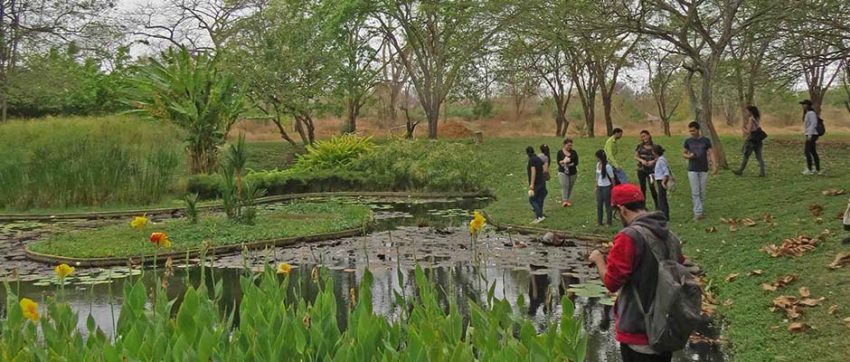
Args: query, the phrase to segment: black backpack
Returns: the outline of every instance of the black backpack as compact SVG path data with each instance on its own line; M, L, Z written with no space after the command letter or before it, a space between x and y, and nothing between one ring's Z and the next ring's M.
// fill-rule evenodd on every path
M818 117L816 127L816 131L818 136L822 136L825 134L825 130L824 121L822 118Z

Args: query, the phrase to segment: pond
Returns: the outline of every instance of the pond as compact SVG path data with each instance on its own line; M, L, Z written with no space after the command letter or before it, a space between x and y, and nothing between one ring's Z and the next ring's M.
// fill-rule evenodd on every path
M483 207L487 201L482 199L388 200L349 198L343 202L367 202L374 211L377 224L373 232L365 236L255 251L242 255L212 256L206 262L206 282L211 283L213 279L223 281L225 307L231 309L240 299L239 276L251 269L257 270L270 263L288 262L296 266L292 275L298 281L291 284L310 300L318 293L309 276L314 265L327 266L333 279L338 306L348 305L349 288L358 286L367 265L374 278L372 292L375 311L392 319L398 312L393 292L414 293L412 270L417 264L423 267L442 292L442 298L457 298L461 311L466 313L466 301L486 302L487 289L494 285L495 296L507 299L516 308L519 295L525 299L523 312L541 330L560 317L559 297L567 294L576 304L576 316L580 316L589 335L588 361L619 361L619 355L612 331L611 300L600 292L598 277L585 261L589 246L577 241L563 247L545 246L532 236L504 233L489 229L472 245L465 227L471 210ZM142 272L127 267L106 269L77 269L77 284L66 286L65 297L81 315L79 326L83 331L89 312L103 331L110 335L120 310L122 285ZM20 259L13 249L45 234L117 221L76 221L54 224L17 223L17 227L5 226L0 231L0 247L9 251L0 262L0 277L10 280L15 272L24 280L10 283L23 296L38 300L56 292L56 286L45 286L39 280L52 276L52 267ZM710 321L697 331L704 337L690 344L685 350L674 355L674 361L723 361L725 356L717 340L721 328ZM170 298L180 298L187 283L200 284L201 274L200 259L175 261L175 275L169 279L167 290ZM342 326L346 324L346 308L340 308L338 317ZM153 274L147 271L143 277L153 283Z

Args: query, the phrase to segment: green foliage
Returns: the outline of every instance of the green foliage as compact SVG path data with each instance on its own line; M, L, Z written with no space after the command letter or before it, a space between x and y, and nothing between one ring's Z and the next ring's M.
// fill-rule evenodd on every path
M199 216L199 211L197 207L197 203L199 195L196 193L187 193L183 199L186 205L185 212L187 217L190 224L197 224Z
M327 140L318 141L307 148L307 152L299 157L293 168L303 171L336 168L342 168L349 165L352 161L361 155L367 153L375 147L371 137L361 137L350 134L335 136Z
M148 204L158 202L175 190L177 180L182 174L183 166L177 130L169 125L154 121L142 121L127 117L47 119L28 121L13 121L0 125L0 137L8 142L0 142L0 208L23 210L34 208L65 208L83 206L105 206L119 204Z
M166 232L173 243L171 250L175 252L198 249L208 240L213 246L239 244L265 240L314 235L364 227L371 213L367 206L360 205L349 205L331 202L325 203L300 203L296 202L258 210L254 225L232 222L221 214L212 213L205 215L195 225L185 219L174 219L156 223L145 232L131 229L127 223L114 224L95 229L59 234L29 244L30 249L37 252L79 258L108 257L136 257L154 254L155 246L147 240L150 232L159 231Z
M137 112L152 118L168 120L185 130L186 141L191 160L191 172L196 173L215 171L218 159L218 147L224 143L227 133L244 109L243 93L232 76L226 75L218 69L218 58L203 53L192 56L186 49L178 51L170 50L162 55L162 61L152 59L148 65L140 67L133 81L134 86L129 97L131 103Z
M157 279L149 295L141 277L134 282L125 284L121 309L116 331L120 338L110 339L90 321L86 338L76 327L78 316L65 301L48 300L49 317L43 317L34 323L23 318L16 295L9 289L6 305L10 306L4 321L0 349L9 360L99 359L114 360L162 361L327 360L343 361L448 360L459 361L486 360L584 361L587 339L580 322L572 318L573 305L565 296L561 301L563 316L539 334L528 318L520 316L522 299L516 311L507 300L490 297L484 306L469 301L471 319L463 320L455 294L450 296L448 309L442 305L437 290L421 268L417 267L414 274L418 295L396 298L403 307L402 315L391 320L374 313L371 302L372 274L366 269L359 287L350 291L354 298L348 308L338 305L333 281L326 268L320 271L321 277L315 281L318 292L314 300L303 298L300 288L291 288L290 283L301 280L275 274L270 267L257 276L247 273L240 280L242 296L237 310L222 309L222 281L214 282L210 291L207 283L188 287L175 308L176 300L168 300L162 284ZM342 328L337 321L340 308L346 308L348 325ZM36 332L39 326L43 335Z
M226 151L220 174L221 180L221 190L222 206L229 219L244 224L253 225L256 217L255 200L265 194L265 190L259 187L257 183L244 181L243 176L248 158L248 153L244 133L240 133L238 140L235 144L231 144Z

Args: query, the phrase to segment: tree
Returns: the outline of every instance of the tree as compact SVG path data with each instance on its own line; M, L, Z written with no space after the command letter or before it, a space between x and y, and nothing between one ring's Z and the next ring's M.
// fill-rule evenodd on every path
M672 117L679 105L682 99L681 93L674 91L672 87L680 65L682 60L671 52L652 44L647 44L638 53L640 58L646 65L649 89L656 107L658 111L658 115L662 123L664 135L671 136L670 123Z
M375 14L382 32L399 57L416 91L417 97L426 115L429 138L437 138L437 124L441 109L449 93L456 84L462 68L486 50L487 46L515 8L496 1L404 0L380 0Z
M363 106L374 91L382 69L379 63L379 54L380 48L372 45L378 34L373 27L369 27L367 23L369 12L366 1L361 0L341 0L326 3L324 31L330 36L332 46L331 53L340 60L335 66L334 75L336 82L336 93L340 95L346 110L346 122L344 128L345 132L354 133L356 129L356 121Z
M322 95L331 89L333 69L331 44L322 31L323 25L321 16L317 16L317 5L311 0L275 0L255 14L244 20L239 33L231 39L228 51L229 65L247 87L249 97L259 110L266 114L276 126L282 138L295 147L295 143L286 130L288 121L293 119L293 128L299 135L304 146L312 144L315 140L314 114L325 106Z
M505 91L511 98L513 102L515 114L515 120L519 121L522 115L527 99L537 94L540 82L540 78L534 71L534 63L536 60L534 54L526 51L528 48L523 40L515 38L509 40L506 45L501 51L499 56L497 76Z
M163 54L162 60L151 59L149 63L138 68L129 96L129 100L136 112L152 118L162 119L172 122L184 130L191 162L189 170L193 173L214 173L217 169L219 147L225 142L228 132L245 108L243 92L232 77L222 72L218 66L218 56L201 53L193 57L185 48L176 51L170 50Z
M707 132L712 141L717 157L718 167L726 169L728 165L719 137L712 120L712 92L717 68L735 35L755 23L764 20L768 14L767 7L745 14L740 13L744 0L724 0L681 2L673 4L666 0L644 0L629 8L613 7L623 26L631 30L669 43L681 54L688 58L688 90L693 102L699 100L699 105L693 104L695 118ZM698 97L692 83L696 74L699 74L700 90Z
M0 0L0 121L5 121L7 117L8 102L7 95L9 88L10 77L19 63L21 54L40 50L44 50L59 41L65 43L83 34L87 28L91 28L97 15L101 14L113 6L112 2L106 0L68 1L46 0Z

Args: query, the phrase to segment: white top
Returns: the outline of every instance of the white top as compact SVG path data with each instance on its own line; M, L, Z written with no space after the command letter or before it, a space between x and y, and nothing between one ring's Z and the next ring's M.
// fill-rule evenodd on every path
M817 124L818 120L817 114L813 111L807 111L804 117L804 135L817 135L818 133L816 129Z
M596 167L596 178L597 186L601 187L610 186L612 185L614 178L614 172L613 168L610 164L606 164L606 168L608 177L604 177L600 169L600 164L601 163L597 162Z
M670 171L668 163L664 156L659 156L656 160L654 172L655 178L657 180L663 180L665 176L670 176Z

